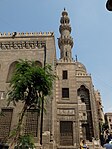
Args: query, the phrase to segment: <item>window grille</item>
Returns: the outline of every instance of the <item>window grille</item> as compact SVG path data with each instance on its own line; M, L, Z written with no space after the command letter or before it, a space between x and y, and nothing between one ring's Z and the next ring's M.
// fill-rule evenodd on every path
M34 136L35 137L37 137L38 127L38 110L36 109L29 109L28 111L27 109L26 119L25 130L25 134L30 134Z
M61 121L60 124L60 145L67 146L69 146L73 145L73 122L71 121Z
M5 108L1 110L0 119L0 138L2 139L8 136L10 131L12 117L13 111L13 109L5 109Z

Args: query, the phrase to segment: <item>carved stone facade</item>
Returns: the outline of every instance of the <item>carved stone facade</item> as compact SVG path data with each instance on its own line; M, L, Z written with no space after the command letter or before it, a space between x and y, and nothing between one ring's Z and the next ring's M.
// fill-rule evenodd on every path
M39 65L44 66L44 61L45 51L46 49L46 63L51 64L54 72L58 77L54 83L51 97L47 97L49 102L45 104L46 109L46 113L44 114L43 133L43 148L52 149L54 148L59 149L75 149L79 148L80 140L85 139L91 144L93 138L99 139L99 120L97 110L95 91L93 87L91 75L87 73L86 67L81 63L76 60L73 60L72 55L73 40L70 34L71 32L70 20L67 13L64 8L60 22L61 23L59 28L60 36L58 40L58 44L60 49L60 59L56 61L56 53L54 35L53 33L17 33L14 35L9 33L7 34L0 34L0 110L9 111L10 119L8 123L6 136L14 127L17 122L18 118L18 114L22 107L22 103L18 103L16 108L11 105L8 108L5 98L11 76L14 70L15 66L19 59L24 59L33 60L39 64ZM40 129L36 122L39 124L39 120L36 119L36 110L34 115L32 115L31 111L28 111L24 120L24 124L26 124L25 134L26 132L32 130L35 137L35 142L39 144L39 131ZM5 126L5 120L4 123L0 123L0 138L4 138L2 131ZM12 108L12 111L8 110ZM32 129L29 127L33 127Z
M99 121L100 125L104 124L105 123L105 119L104 115L102 102L100 93L97 89L95 92L95 94L96 100L98 113Z
M105 118L107 125L108 123L109 129L109 131L112 135L112 113L105 113Z
M17 33L15 37L13 37L13 34L1 34L0 39L0 110L4 114L0 116L0 139L4 139L7 136L11 130L13 130L18 121L18 115L20 112L22 108L23 103L18 103L16 108L12 104L7 107L6 94L7 93L10 80L13 73L16 65L20 58L21 59L26 59L35 61L36 63L37 64L43 67L44 65L45 51L46 53L46 63L51 64L54 72L55 72L56 60L56 53L54 35L51 31L47 33L31 33L21 34ZM37 142L37 139L39 135L37 131L41 128L38 128L39 124L37 124L37 113L36 111L32 113L31 111L27 111L26 117L25 117L24 121L25 129L22 131L26 134L29 133L33 134L35 138L35 142ZM52 96L54 95L51 95L50 99L47 101L49 101L46 105L47 112L44 117L44 126L42 130L51 132L52 114L52 101L55 97ZM51 93L54 94L55 90L54 89Z

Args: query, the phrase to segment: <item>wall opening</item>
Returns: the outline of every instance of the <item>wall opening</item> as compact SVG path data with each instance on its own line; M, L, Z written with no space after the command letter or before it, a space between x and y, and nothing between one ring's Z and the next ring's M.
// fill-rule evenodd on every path
M60 121L60 145L65 146L69 146L73 145L73 122L71 121Z

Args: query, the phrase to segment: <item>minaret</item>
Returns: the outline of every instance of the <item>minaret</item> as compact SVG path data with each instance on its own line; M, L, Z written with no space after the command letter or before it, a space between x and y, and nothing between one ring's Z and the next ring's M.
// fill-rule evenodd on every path
M59 29L61 36L60 34L60 38L58 38L58 45L60 49L60 59L63 59L65 62L65 60L70 61L72 61L72 54L71 50L73 46L73 40L70 34L71 32L71 27L69 23L70 23L70 18L69 20L68 14L65 9L65 7L63 13L62 11L62 16L60 20L61 25L60 25Z

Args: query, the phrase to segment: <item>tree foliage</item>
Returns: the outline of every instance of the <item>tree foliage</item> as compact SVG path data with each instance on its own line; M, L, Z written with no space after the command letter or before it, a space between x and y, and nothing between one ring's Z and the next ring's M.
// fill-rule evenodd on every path
M28 148L33 149L35 148L34 144L34 140L32 136L30 135L22 135L24 136L21 135L18 141L18 145L14 147L16 148L13 149L30 149Z
M12 101L15 105L17 101L22 101L25 103L30 107L35 104L37 105L39 102L39 98L41 95L46 96L50 94L51 92L53 81L55 77L52 73L52 70L50 65L45 66L45 68L40 67L35 64L35 62L26 60L19 60L21 61L17 64L15 72L13 76L12 77L10 84L11 89L8 94L9 103Z
M8 93L8 106L12 101L15 106L16 106L17 102L21 101L22 103L23 101L23 108L20 114L19 115L19 119L17 127L14 131L13 136L11 133L10 138L14 137L12 142L16 142L20 136L21 129L23 118L27 109L34 108L38 109L40 112L42 100L44 100L43 96L44 97L48 95L50 95L51 91L52 91L53 81L55 79L55 75L53 73L52 69L50 65L46 65L44 68L37 66L35 62L33 61L23 60L21 60L17 63L15 71L11 79L10 84L10 89Z

